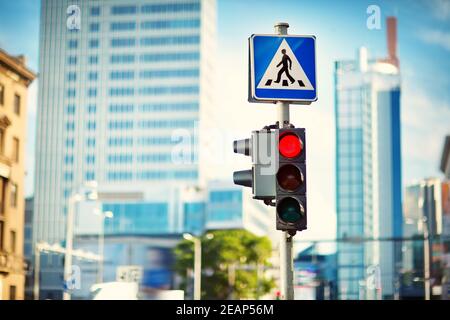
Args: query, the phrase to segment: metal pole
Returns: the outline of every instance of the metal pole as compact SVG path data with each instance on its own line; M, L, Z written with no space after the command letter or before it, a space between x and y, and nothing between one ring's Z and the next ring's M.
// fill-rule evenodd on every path
M101 214L101 230L99 236L99 255L102 259L98 261L98 267L97 282L102 284L103 280L103 271L104 251L104 225L105 215L102 211Z
M201 240L197 238L193 238L194 246L195 247L194 252L194 300L201 300Z
M67 287L68 282L71 276L72 262L73 238L73 228L75 204L75 200L77 195L73 195L69 198L68 205L68 212L66 224L66 242L64 266L64 282ZM63 300L71 300L71 295L66 286L63 295Z
M282 299L289 300L294 300L293 279L293 270L292 247L292 237L286 232L282 232L280 239L280 270L281 292ZM278 120L281 127L288 127L290 119L289 110L289 103L279 101L277 104L277 108ZM275 34L282 35L287 35L288 23L280 22L274 25Z
M425 296L425 300L430 300L431 298L431 284L430 279L431 275L430 272L430 242L428 226L428 221L426 217L423 218L424 236L424 284Z
M39 244L35 244L35 251L34 256L35 254L34 261L34 289L33 287L34 295L34 300L39 300L39 288L40 282L39 284L40 268L40 251Z

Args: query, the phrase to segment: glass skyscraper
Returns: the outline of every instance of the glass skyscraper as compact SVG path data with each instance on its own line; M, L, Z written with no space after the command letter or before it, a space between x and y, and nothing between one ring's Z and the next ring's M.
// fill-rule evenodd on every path
M118 204L111 200L104 207L114 208L119 217L123 210L127 210L138 219L130 229L139 234L158 229L159 233L180 231L169 200L174 188L197 183L202 178L199 151L202 140L201 129L213 107L211 90L213 79L216 20L216 4L214 0L43 0L41 8L40 49L40 68L35 193L34 204L33 241L62 242L65 237L65 222L68 198L86 182L96 180L100 190L106 190L111 195L125 193L130 187L151 195L155 191L166 194L167 201L127 204ZM116 226L112 223L106 225L106 232L112 232ZM42 291L46 289L45 276L41 282Z
M360 48L358 59L351 61L338 61L335 65L335 105L336 127L336 193L337 215L337 237L343 241L338 242L337 260L338 266L338 294L340 299L367 299L390 298L394 296L398 282L398 265L401 261L400 250L393 239L402 236L401 167L400 106L400 81L399 62L396 55L396 18L388 18L388 59L369 60L366 48Z

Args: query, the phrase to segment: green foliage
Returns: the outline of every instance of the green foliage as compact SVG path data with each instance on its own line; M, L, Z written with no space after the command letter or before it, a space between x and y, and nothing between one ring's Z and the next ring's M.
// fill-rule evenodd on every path
M202 247L202 299L226 299L230 297L234 299L257 298L269 292L274 286L274 279L265 279L262 271L258 282L258 265L260 270L269 266L268 260L272 254L271 241L266 237L258 237L245 230L222 230L208 232L215 237L208 239L205 234L201 237ZM183 279L183 286L186 290L187 274L187 269L193 269L194 257L194 246L191 241L183 240L177 246L174 251L176 259L175 267L176 271Z

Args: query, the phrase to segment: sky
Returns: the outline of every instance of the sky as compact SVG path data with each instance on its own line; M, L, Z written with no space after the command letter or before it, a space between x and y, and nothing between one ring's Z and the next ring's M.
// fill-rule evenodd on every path
M308 231L302 233L302 239L333 238L335 234L335 145L333 74L334 61L355 58L358 47L367 46L371 58L382 58L386 56L385 17L393 15L398 18L398 45L402 82L401 112L402 148L402 173L404 186L425 177L443 177L439 171L439 163L445 135L450 133L450 1L442 0L339 1L329 0L306 1L302 0L283 1L263 0L253 1L231 0L218 0L218 19L215 86L216 100L213 114L214 122L224 137L224 142L217 147L227 161L217 166L218 178L230 179L232 170L249 168L249 158L232 153L231 143L233 139L249 137L251 131L276 122L276 110L273 104L252 104L247 102L248 56L248 37L252 34L271 34L276 22L282 21L290 24L289 33L315 35L317 39L317 57L318 101L308 106L291 105L291 123L307 129L308 156ZM0 47L12 54L26 54L30 68L38 72L39 18L39 0L34 0L0 1ZM37 91L37 80L30 87L28 125L26 194L31 195L33 190L33 177ZM369 16L366 11L369 5L380 6L382 20L381 29L369 30L365 24Z

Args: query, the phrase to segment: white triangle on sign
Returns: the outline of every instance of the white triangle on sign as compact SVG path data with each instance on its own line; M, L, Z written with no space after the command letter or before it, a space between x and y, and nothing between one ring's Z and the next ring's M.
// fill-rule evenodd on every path
M299 62L285 39L284 38L276 52L257 87L259 89L275 89L298 90L314 90L312 85ZM283 48L285 51L285 55L291 59L291 65L285 57L285 63L286 67L281 74L280 81L276 82L279 73L283 68L282 60L284 55L282 52ZM287 71L291 77L292 78L288 78ZM289 64L292 67L289 69Z

